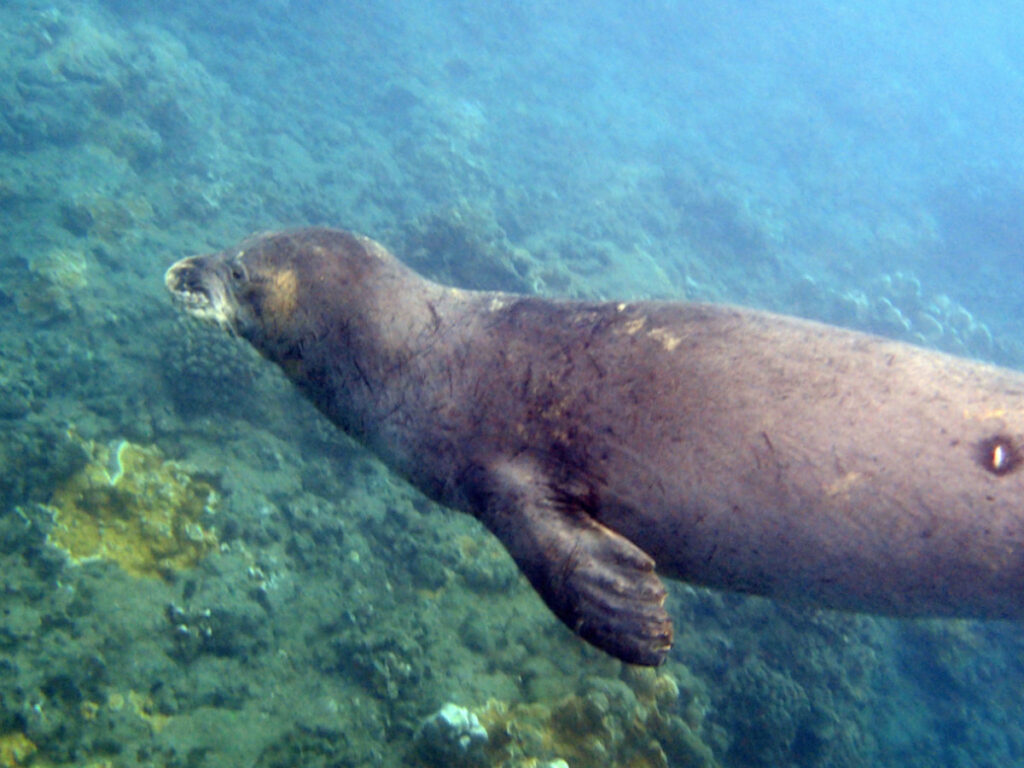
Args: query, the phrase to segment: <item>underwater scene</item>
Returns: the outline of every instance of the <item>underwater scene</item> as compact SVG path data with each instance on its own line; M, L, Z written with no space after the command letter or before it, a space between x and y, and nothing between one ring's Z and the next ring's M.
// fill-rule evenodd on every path
M0 768L128 767L699 768L1024 768L1024 643L1019 622L929 618L895 619L775 601L666 579L675 643L662 666L627 665L576 637L545 605L497 538L473 517L436 505L319 413L285 375L242 340L180 312L165 287L164 272L178 259L233 247L254 233L311 226L338 227L372 237L423 276L460 288L596 301L674 300L739 305L815 320L1018 370L1024 369L1024 9L1006 0L820 2L651 0L472 2L465 0L146 2L142 0L11 0L0 4L0 595ZM995 473L1018 460L999 442L990 459Z

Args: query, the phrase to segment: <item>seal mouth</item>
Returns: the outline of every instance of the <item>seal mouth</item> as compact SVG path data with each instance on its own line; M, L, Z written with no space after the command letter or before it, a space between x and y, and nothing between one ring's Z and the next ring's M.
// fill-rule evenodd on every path
M233 317L225 288L222 280L198 262L195 257L188 257L177 262L170 267L165 274L165 285L176 303L189 315L204 321L214 323L223 328L229 329L233 327Z

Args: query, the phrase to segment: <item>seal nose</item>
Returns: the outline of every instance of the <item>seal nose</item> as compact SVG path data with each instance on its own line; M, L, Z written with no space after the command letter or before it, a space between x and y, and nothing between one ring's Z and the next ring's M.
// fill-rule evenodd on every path
M176 294L185 293L193 293L201 290L202 284L196 264L192 257L188 257L177 262L170 267L165 274L165 286L171 292Z

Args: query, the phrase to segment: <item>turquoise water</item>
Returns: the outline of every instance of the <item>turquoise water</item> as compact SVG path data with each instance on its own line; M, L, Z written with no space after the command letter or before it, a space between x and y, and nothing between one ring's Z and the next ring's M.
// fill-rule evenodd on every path
M542 606L498 545L472 520L434 508L316 414L272 367L234 339L179 317L161 284L165 267L184 255L226 247L252 232L319 223L371 234L423 273L458 285L590 298L676 298L735 302L829 321L1023 369L1024 185L1024 13L1011 3L610 2L433 3L239 2L193 5L109 2L8 2L0 7L0 434L0 765L239 766L557 765L853 767L1024 766L1024 649L1018 624L891 620L807 610L671 584L677 648L658 675L630 670L578 642ZM424 724L449 701L467 722L465 746Z

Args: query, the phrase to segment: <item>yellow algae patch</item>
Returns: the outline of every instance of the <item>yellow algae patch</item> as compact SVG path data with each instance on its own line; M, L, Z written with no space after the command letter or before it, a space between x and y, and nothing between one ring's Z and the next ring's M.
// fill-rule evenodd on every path
M156 711L152 701L151 697L140 694L134 691L129 691L129 699L137 715L149 725L153 731L158 733L167 725L171 718L169 715L162 714Z
M22 733L18 732L0 735L0 765L4 768L15 768L19 766L27 765L29 761L37 750L37 746Z
M157 576L192 566L217 544L215 533L203 525L203 519L212 513L217 501L217 493L209 483L195 477L180 463L166 460L157 448L120 441L109 446L82 441L90 459L83 468L57 488L49 502L55 524L49 536L50 543L66 552L74 562L97 558L114 561L127 571L138 576Z

